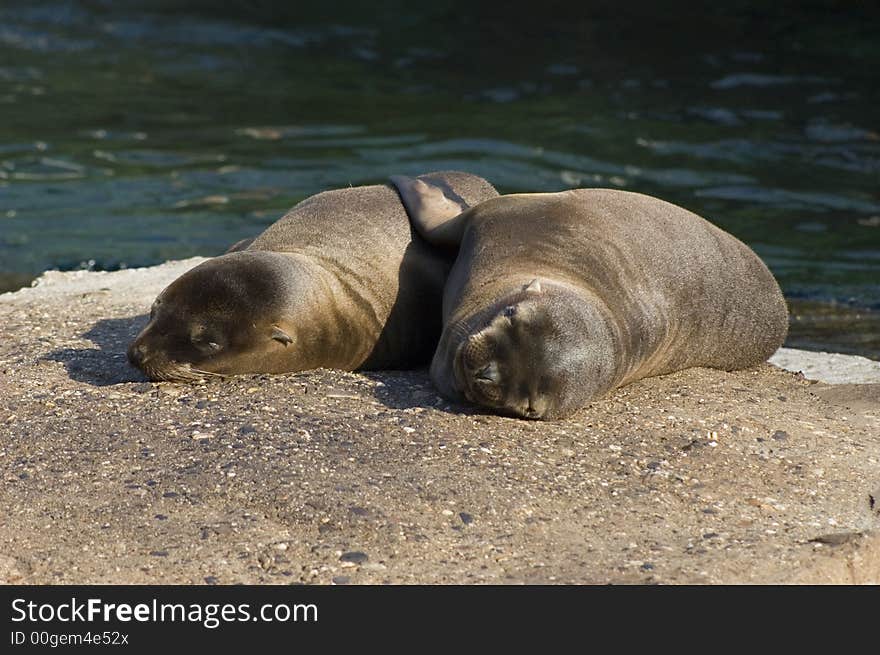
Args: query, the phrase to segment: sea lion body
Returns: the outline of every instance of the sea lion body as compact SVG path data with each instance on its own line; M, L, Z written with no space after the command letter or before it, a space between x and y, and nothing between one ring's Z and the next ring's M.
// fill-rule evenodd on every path
M428 360L440 331L440 296L453 257L428 246L413 230L397 192L389 184L326 191L302 201L253 240L237 243L230 252L212 259L183 274L158 296L149 323L129 347L129 360L153 379L190 380L213 374L274 373L298 371L321 367L345 369L408 368ZM463 173L445 172L421 176L457 194L467 204L474 204L498 194L484 179Z
M750 367L766 360L783 342L787 329L787 309L776 280L755 253L736 238L681 207L642 194L604 189L580 189L557 193L508 195L490 199L451 219L413 220L422 234L438 245L461 245L447 282L443 302L444 329L431 366L431 379L444 395L530 418L561 418L616 388L642 378L699 366L730 370Z

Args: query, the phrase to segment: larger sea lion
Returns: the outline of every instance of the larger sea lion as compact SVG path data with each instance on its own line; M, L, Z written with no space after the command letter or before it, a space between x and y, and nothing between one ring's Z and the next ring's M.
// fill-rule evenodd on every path
M784 341L788 325L786 305L776 280L755 253L739 240L689 211L659 199L635 193L603 189L581 189L556 193L509 195L491 199L471 208L432 200L440 191L421 181L393 177L418 230L431 244L460 248L444 292L443 311L444 329L429 373L442 394L527 418L559 419L616 388L642 378L699 366L730 370L751 367L767 359Z
M148 324L128 348L129 361L155 380L194 380L213 374L282 373L325 367L345 370L412 367L428 362L440 331L440 298L452 257L428 246L413 231L400 197L390 184L331 190L306 199L250 242L239 242L227 253L203 263L178 278L155 299ZM481 177L459 172L429 173L419 178L463 206L476 204L498 193Z

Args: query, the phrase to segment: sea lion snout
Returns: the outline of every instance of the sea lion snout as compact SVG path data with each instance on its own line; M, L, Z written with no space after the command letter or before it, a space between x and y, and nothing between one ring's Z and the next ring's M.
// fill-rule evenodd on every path
M148 358L148 350L145 344L137 338L129 347L127 351L127 357L129 362L134 366L142 369Z
M127 348L127 358L130 364L141 371L150 379L156 381L169 379L170 375L169 369L173 369L176 365L165 357L159 345L154 342L151 348L150 341L151 334L145 328Z
M529 398L528 406L524 408L522 413L525 418L532 419L542 419L545 415L550 407L550 404L546 397L538 395L531 395Z
M552 404L546 393L542 390L540 382L542 377L539 370L526 370L513 365L512 353L529 347L516 341L509 333L512 329L509 320L515 313L515 307L507 307L498 315L508 319L505 324L494 320L488 328L470 335L460 346L455 357L454 368L455 384L469 402L491 406L501 412L529 419L542 419L552 412Z
M575 374L571 369L574 364L572 348L567 347L568 303L553 301L550 289L535 280L516 290L483 316L470 316L451 326L447 325L447 334L456 335L459 340L451 360L451 382L456 392L470 402L490 407L501 413L533 420L553 420L563 415L567 404L566 377ZM437 379L435 367L432 379Z

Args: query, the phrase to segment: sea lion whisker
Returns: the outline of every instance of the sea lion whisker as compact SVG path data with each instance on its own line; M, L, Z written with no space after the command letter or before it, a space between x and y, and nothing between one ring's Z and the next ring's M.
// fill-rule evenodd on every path
M203 377L198 370L192 368L190 364L185 363L178 366L175 370L175 372L180 379L190 382L202 381Z
M191 371L201 376L220 378L226 377L224 374L208 371L202 369L190 368Z

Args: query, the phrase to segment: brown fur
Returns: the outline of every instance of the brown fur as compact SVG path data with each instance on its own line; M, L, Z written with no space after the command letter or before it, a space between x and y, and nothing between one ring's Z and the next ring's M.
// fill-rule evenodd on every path
M388 184L328 191L306 199L250 242L240 242L228 253L204 263L181 276L160 295L150 322L129 348L129 360L155 379L193 379L204 375L296 371L325 366L344 369L405 368L423 364L430 357L440 331L440 295L453 256L428 247L413 231L397 192ZM498 194L485 180L464 173L446 172L421 176L435 184L442 184L472 205Z
M766 360L784 341L788 326L786 306L776 280L754 252L736 238L681 207L645 195L605 189L582 189L558 193L512 195L491 199L449 220L440 243L448 243L454 230L461 245L444 294L444 331L431 367L432 379L445 394L456 399L464 396L500 410L527 416L557 419L613 389L645 377L700 366L731 370L749 367ZM510 357L520 361L505 382L504 402L489 402L471 387L491 360L510 368ZM488 359L467 363L464 354L474 340L490 343ZM520 326L531 321L545 326L522 338L516 351L509 348ZM435 217L425 231L415 215L415 224L430 240L430 231L439 229ZM537 278L541 291L524 296L524 288ZM500 312L513 313L507 323L496 322Z

